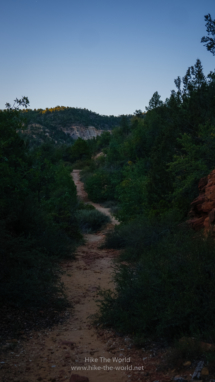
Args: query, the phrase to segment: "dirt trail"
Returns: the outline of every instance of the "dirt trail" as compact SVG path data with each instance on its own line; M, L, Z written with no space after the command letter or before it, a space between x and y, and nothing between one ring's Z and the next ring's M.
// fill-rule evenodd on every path
M86 244L78 247L76 261L67 262L62 265L66 272L61 279L65 285L68 300L72 302L74 309L65 313L69 317L62 325L58 325L54 328L32 333L27 342L17 344L16 349L1 355L0 376L4 382L13 381L28 382L45 381L68 381L72 373L88 377L90 382L114 382L126 382L128 379L125 371L113 370L75 370L71 372L71 367L93 367L93 365L102 367L121 366L125 363L112 362L113 355L123 357L123 350L116 350L113 345L114 339L113 333L109 331L97 331L91 326L92 317L97 311L96 299L99 288L114 288L111 280L113 264L112 259L117 253L112 250L102 250L98 248L104 238L104 233L90 234L85 235ZM89 202L87 195L80 180L78 170L74 170L72 175L76 185L78 196L83 202ZM111 225L118 223L111 215L109 210L91 202L99 210L111 217ZM104 358L112 360L106 362ZM93 360L97 358L97 363Z
M119 223L111 214L109 209L101 206L100 204L94 203L88 199L88 196L85 190L84 191L84 186L83 182L80 181L80 170L73 170L72 176L77 188L77 194L80 199L84 202L92 205L98 210L104 214L110 217L111 221L112 224L115 225L119 224Z

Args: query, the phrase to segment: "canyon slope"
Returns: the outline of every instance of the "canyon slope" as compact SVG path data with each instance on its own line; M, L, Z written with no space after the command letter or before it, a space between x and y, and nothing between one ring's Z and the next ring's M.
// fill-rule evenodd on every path
M21 132L22 136L28 139L31 146L39 145L44 142L50 141L56 144L70 144L79 137L85 140L90 139L102 134L103 131L110 131L115 127L119 126L121 117L100 115L86 109L73 108L69 107L57 106L58 107L42 110L44 109L23 110L23 115L25 118L25 127Z

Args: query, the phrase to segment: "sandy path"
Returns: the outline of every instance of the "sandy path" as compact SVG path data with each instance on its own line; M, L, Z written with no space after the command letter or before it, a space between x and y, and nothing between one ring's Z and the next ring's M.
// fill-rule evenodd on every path
M113 265L112 260L118 253L113 250L102 250L98 248L105 235L101 232L97 234L89 234L85 235L86 244L78 248L76 262L67 262L62 265L65 271L62 280L65 285L68 298L74 305L74 310L69 310L64 314L69 316L63 324L47 330L32 333L30 338L24 343L18 343L15 349L2 355L0 367L0 376L3 382L13 381L22 382L51 381L55 382L62 381L69 381L71 374L77 374L88 377L90 382L125 382L129 380L124 370L114 370L108 371L107 368L123 365L113 361L112 356L125 356L119 346L114 346L115 341L112 331L97 331L91 326L92 316L97 312L98 308L95 301L100 288L114 288L111 279ZM78 170L74 170L72 175L77 187L78 197L85 202L89 202L87 195L80 180ZM97 204L92 203L97 209L111 217L111 225L118 223L110 214L109 210ZM81 366L94 368L94 366L101 367L101 370L75 370L71 373L71 367L81 367ZM110 358L110 362L104 360Z
M119 223L111 214L109 209L101 206L100 204L96 203L93 202L88 199L88 196L85 190L84 191L84 186L83 182L80 181L80 170L73 170L72 176L77 188L77 194L80 199L86 203L93 205L95 208L104 214L110 217L111 221L112 224L115 225L119 224Z

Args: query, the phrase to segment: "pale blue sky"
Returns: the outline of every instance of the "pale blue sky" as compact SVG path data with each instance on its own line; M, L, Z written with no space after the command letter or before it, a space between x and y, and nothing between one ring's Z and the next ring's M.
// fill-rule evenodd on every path
M17 97L28 96L32 109L59 106L66 106L86 108L101 114L108 115L132 114L137 109L145 110L149 100L154 92L158 91L163 100L170 95L170 91L174 88L174 80L178 75L184 76L188 67L195 64L197 57L202 61L205 75L215 68L215 57L200 42L202 36L206 34L204 15L210 13L215 18L215 0L75 0L19 0L7 0L1 4L0 21L1 43L0 108L4 108L6 102L11 102Z

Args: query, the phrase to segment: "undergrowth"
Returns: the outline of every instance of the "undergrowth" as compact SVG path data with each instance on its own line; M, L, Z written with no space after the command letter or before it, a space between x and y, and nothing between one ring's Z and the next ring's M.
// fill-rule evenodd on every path
M214 241L210 238L206 239L189 231L187 227L178 227L158 230L152 235L147 236L149 241L147 245L143 230L136 234L135 239L140 235L138 248L139 256L135 255L136 249L134 240L133 255L131 246L127 254L127 260L131 259L133 263L121 264L117 265L114 278L116 285L116 291L103 291L100 303L100 315L99 322L106 326L111 326L122 332L142 336L170 338L200 334L208 333L214 328L215 300L215 265L214 261L215 253ZM127 227L115 229L115 247L122 248L131 243L129 235L125 236L123 242L119 233Z
M87 208L89 209L84 209L78 210L77 214L76 212L76 217L80 228L83 233L90 233L95 232L102 228L105 224L109 222L110 220L109 216L105 215L99 211L95 209Z

